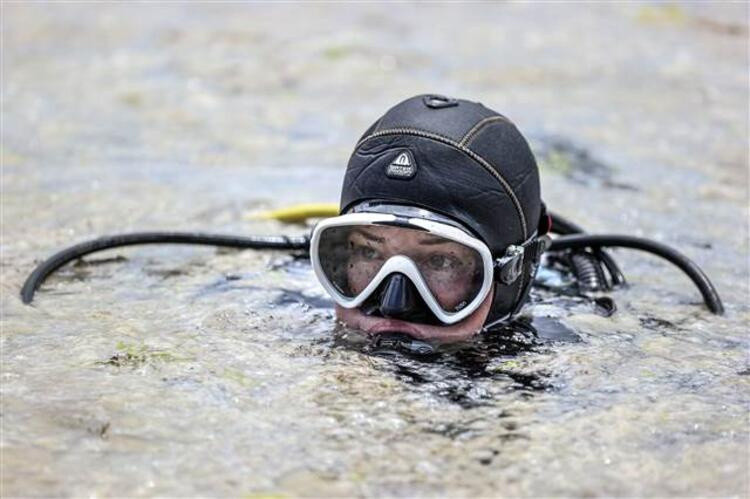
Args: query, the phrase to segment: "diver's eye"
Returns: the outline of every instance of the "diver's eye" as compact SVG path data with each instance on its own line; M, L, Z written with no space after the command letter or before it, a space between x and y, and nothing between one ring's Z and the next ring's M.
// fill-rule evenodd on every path
M353 255L358 259L367 261L376 260L380 258L380 253L371 246L363 245L354 245L353 250Z
M426 262L427 266L432 270L436 271L440 271L451 270L457 268L460 264L459 260L455 257L451 255L441 254L437 253L429 256Z

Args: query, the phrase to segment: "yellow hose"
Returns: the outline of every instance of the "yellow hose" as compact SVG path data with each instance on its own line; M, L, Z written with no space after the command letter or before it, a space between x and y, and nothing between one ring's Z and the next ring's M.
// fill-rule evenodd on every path
M323 218L337 216L339 213L339 206L335 203L308 203L289 206L274 210L250 214L248 218L255 219L272 219L287 223L301 223L306 221L311 218Z

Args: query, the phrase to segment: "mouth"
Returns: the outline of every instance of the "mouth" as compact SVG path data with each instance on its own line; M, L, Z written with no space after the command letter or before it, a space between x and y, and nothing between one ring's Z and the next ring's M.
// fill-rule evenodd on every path
M417 340L442 343L460 341L476 334L481 328L481 321L485 320L483 316L476 318L474 322L454 324L450 326L423 324L415 322L410 322L400 319L367 315L357 308L347 309L336 305L336 316L344 325L351 327L371 336L379 337L386 333L392 333L405 335Z
M378 318L377 322L366 328L366 332L372 334L395 333L402 333L417 338L422 338L424 335L420 332L418 328L411 324L406 322L392 319L382 319Z

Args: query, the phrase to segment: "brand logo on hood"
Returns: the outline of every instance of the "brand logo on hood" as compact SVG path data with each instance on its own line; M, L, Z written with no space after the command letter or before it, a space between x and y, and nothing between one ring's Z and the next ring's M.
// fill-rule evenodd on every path
M409 151L402 151L397 156L388 166L386 170L386 175L390 178L407 180L413 178L416 173L417 167L413 157Z

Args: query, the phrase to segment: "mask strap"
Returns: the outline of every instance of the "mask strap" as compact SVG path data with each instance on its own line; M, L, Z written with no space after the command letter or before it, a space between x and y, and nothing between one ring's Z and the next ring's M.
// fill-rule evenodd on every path
M513 314L511 313L510 313L484 325L480 331L480 335L486 333L490 330L495 326L501 323L505 322L509 320Z

